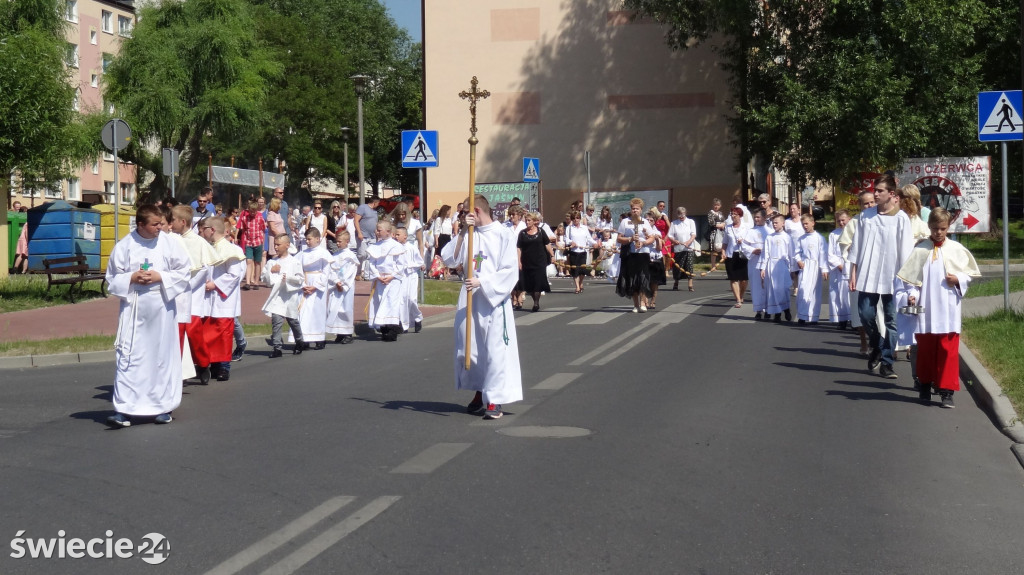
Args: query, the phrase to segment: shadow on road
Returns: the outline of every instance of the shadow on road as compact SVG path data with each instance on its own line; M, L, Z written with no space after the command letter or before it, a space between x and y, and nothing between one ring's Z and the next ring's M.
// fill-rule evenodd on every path
M460 413L465 411L465 407L461 405L443 402L427 401L410 401L400 400L380 401L366 398L352 397L351 399L380 405L381 409L399 410L404 409L433 415L448 416L453 413Z
M900 395L892 392L870 392L852 391L826 390L826 395L831 396L839 396L851 400L874 400L891 401L912 403L917 405L921 405L916 397Z

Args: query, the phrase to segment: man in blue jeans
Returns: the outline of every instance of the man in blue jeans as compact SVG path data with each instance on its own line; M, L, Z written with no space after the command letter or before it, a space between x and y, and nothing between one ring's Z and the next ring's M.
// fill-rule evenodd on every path
M867 335L871 351L868 362L868 369L871 373L877 368L882 378L897 379L893 368L896 337L896 327L894 297L896 274L911 253L914 243L909 217L899 210L898 188L892 175L884 175L875 180L876 206L862 212L848 257L851 263L850 290L858 292L858 305L859 315ZM881 300L886 336L882 338L876 322L876 306Z

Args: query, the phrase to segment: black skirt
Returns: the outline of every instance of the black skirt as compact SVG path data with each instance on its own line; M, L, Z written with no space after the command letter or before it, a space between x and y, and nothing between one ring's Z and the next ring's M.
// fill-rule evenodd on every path
M652 296L650 273L650 256L646 253L630 253L622 259L620 273L616 286L616 293L622 297L631 297L635 295L641 295Z
M725 267L728 279L733 282L744 281L748 281L748 260L742 256L738 250L733 256L725 261Z
M650 266L651 285L666 285L666 266L664 258L658 258L660 259L650 261L649 268Z
M585 276L589 274L589 270L585 268L587 256L587 252L569 252L567 258L567 263L570 267L569 272L572 277Z

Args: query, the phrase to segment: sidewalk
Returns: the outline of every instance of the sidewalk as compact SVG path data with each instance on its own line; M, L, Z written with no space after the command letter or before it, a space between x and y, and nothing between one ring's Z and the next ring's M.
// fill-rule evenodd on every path
M31 340L41 340L88 335L116 335L119 301L117 297L107 297L78 303L0 314L0 341ZM256 290L242 292L242 308L241 319L244 324L269 324L269 318L261 310L270 292L269 287ZM354 306L357 324L366 321L366 308L371 286L371 282L359 281L356 285L356 296ZM421 306L425 319L445 312L452 308L438 306Z

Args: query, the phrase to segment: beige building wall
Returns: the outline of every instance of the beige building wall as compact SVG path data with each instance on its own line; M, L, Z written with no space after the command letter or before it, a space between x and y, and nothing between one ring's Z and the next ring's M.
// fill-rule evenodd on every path
M730 197L740 189L741 177L736 168L736 151L730 143L725 115L729 112L727 80L711 47L704 46L684 52L670 52L664 41L664 27L646 21L634 22L616 0L476 0L426 0L424 12L426 128L439 131L440 167L426 170L429 209L456 203L468 194L470 105L457 94L469 89L472 76L492 95L478 104L477 182L522 181L522 157L539 157L545 219L558 221L572 200L580 199L588 184L583 153L590 150L592 191L671 190L672 205L686 205L694 215L707 210L712 196Z

